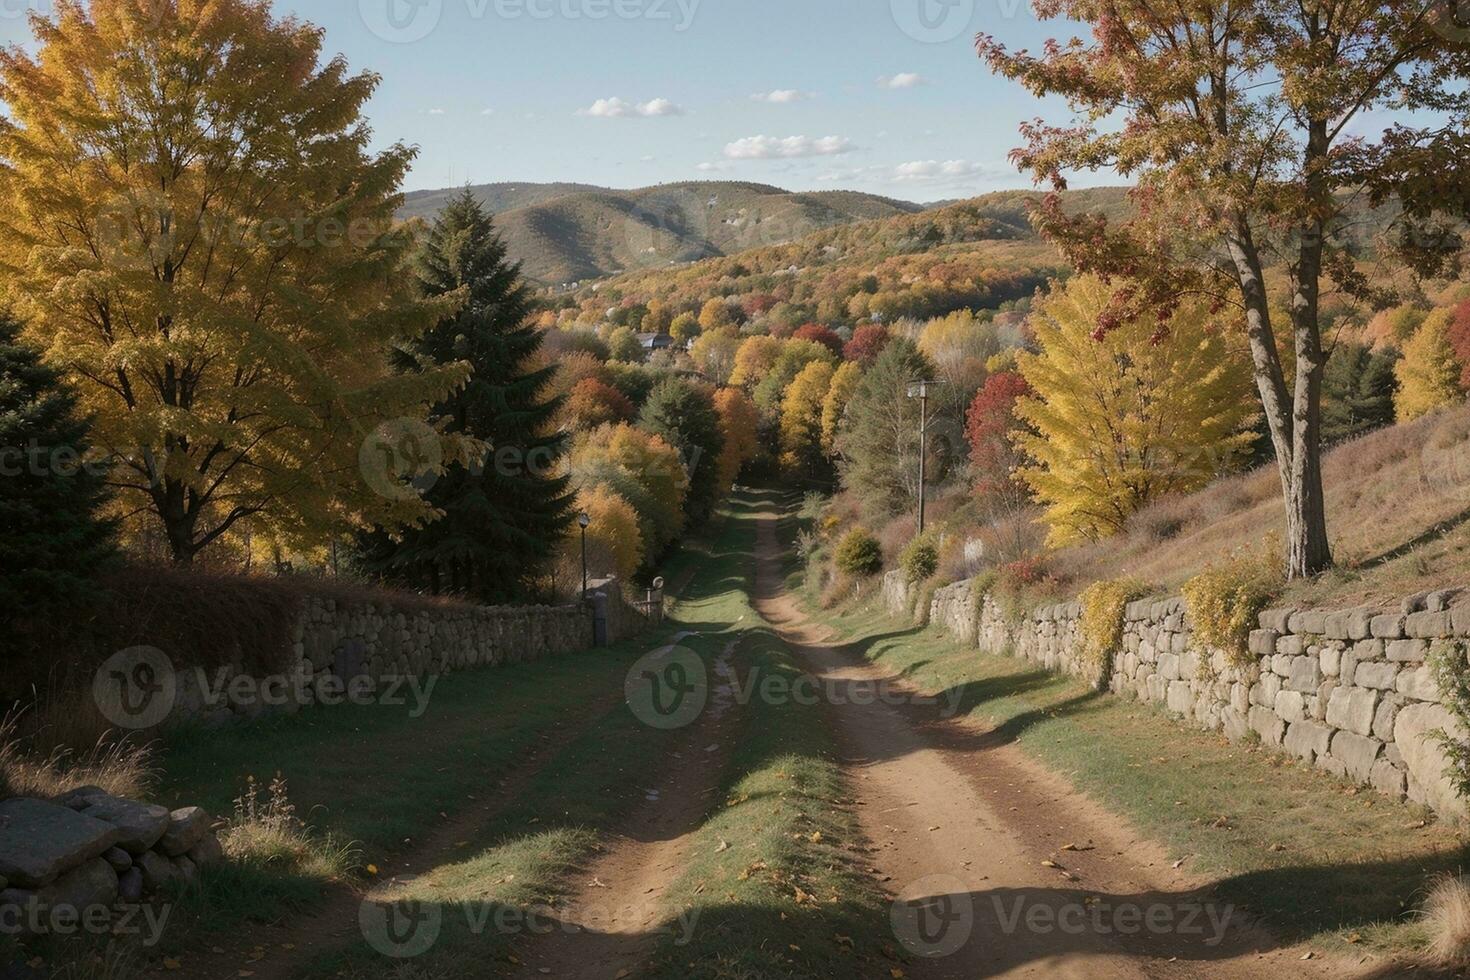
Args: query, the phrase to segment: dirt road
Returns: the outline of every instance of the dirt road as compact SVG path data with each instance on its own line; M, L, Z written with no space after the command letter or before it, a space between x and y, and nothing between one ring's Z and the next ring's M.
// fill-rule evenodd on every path
M1213 902L1201 883L1174 869L1161 850L1008 745L989 743L965 720L941 720L932 706L899 704L913 693L851 653L824 643L824 631L809 622L782 586L780 546L774 515L763 515L758 529L756 608L792 647L802 665L836 695L827 707L854 788L862 828L872 846L871 867L895 897L893 923L896 936L920 959L909 975L927 977L1221 978L1321 976L1294 951L1275 949L1270 937L1234 909Z

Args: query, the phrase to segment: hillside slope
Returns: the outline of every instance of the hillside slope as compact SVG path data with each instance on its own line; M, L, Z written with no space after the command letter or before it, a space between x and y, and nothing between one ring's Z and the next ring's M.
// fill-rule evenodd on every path
M812 232L849 223L919 213L924 206L879 196L847 191L796 193L761 184L735 182L687 182L633 190L616 190L577 184L492 184L470 189L494 213L513 257L522 262L526 275L541 284L556 285L642 269L657 268L794 241ZM431 218L457 190L449 189L408 194L400 218Z
M734 254L669 266L631 271L607 280L586 284L565 302L580 304L589 316L607 308L608 302L659 300L671 308L698 310L709 299L718 297L750 309L777 310L779 321L816 320L835 327L870 320L938 316L960 308L989 309L1027 296L1066 267L1059 254L1035 233L1026 216L1026 204L1035 194L1006 191L939 208L819 229L786 243L764 245ZM1117 216L1127 211L1128 199L1124 188L1079 191L1069 196L1069 208Z

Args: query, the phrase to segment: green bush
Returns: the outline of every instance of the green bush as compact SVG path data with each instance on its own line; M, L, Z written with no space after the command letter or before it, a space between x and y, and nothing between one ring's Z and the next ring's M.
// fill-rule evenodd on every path
M937 572L939 561L939 551L932 537L926 534L916 537L905 547L900 556L900 565L910 583L925 582Z
M1248 647L1249 634L1256 626L1260 614L1279 596L1284 584L1281 569L1269 542L1263 553L1238 557L1222 565L1210 567L1184 584L1182 590L1193 625L1195 637L1203 643L1221 650L1238 666L1248 666L1252 660Z
M1112 659L1122 643L1126 608L1129 603L1148 594L1148 589L1136 580L1101 580L1088 587L1080 596L1082 613L1079 625L1082 639L1082 662L1093 672L1094 683L1105 683L1112 670Z
M1467 667L1466 647L1462 641L1440 640L1431 644L1428 662L1442 696L1443 704L1458 720L1465 729L1470 730L1470 671ZM1461 798L1470 798L1470 742L1444 730L1438 730L1429 734L1441 745L1447 759L1444 775L1452 782Z
M835 557L838 569L848 574L858 576L867 576L876 574L882 570L882 553L879 541L870 533L862 528L854 528L845 535L838 546Z

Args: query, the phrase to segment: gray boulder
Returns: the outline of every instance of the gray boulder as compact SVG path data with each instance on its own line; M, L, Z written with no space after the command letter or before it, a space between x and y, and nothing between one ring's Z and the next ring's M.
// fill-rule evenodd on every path
M162 837L170 822L170 812L163 807L105 795L91 797L88 805L79 812L117 827L121 833L117 846L133 854L139 854L153 847Z
M0 873L12 883L29 888L37 888L49 884L64 873L102 855L120 839L121 831L111 824L77 812L67 807L29 798L16 798L0 802Z
M130 867L119 875L118 895L120 900L128 902L138 902L144 894L144 885L142 871L137 867Z
M103 854L103 859L107 861L114 869L120 873L129 869L133 863L131 855L120 847L113 847Z
M173 859L174 865L181 879L186 883L192 883L198 878L198 870L193 861L186 856L181 855Z
M224 862L225 857L223 849L216 835L212 832L208 834L186 854L198 868L204 868Z
M37 900L41 906L50 909L61 907L82 911L97 906L111 906L117 899L119 882L116 872L105 860L94 858L62 876L37 892Z
M141 873L144 893L153 894L168 888L176 881L177 872L172 862L156 851L148 851L138 858L135 866Z
M176 857L186 853L200 842L210 830L213 820L207 812L198 807L185 807L173 811L169 816L168 825L157 845L159 850L169 857Z

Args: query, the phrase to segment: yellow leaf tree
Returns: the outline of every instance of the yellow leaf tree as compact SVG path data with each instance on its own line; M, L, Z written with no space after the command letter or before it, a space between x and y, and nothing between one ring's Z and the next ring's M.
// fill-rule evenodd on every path
M756 459L760 452L759 429L759 413L752 401L741 389L727 387L715 392L714 403L724 437L723 445L717 462L718 486L725 489L731 486L746 463Z
M817 360L804 367L787 388L781 401L780 437L782 466L806 476L817 476L827 459L822 449L822 409L835 373L833 366L827 361Z
M1462 368L1450 340L1450 328L1453 321L1453 311L1448 308L1440 308L1431 313L1414 332L1403 347L1403 357L1395 367L1399 388L1394 400L1396 415L1399 421L1408 421L1463 399L1465 394L1461 384Z
M644 554L651 558L657 557L680 534L685 522L684 505L689 484L688 474L677 450L662 438L628 424L609 424L577 435L568 457L568 464L573 482L580 490L602 485L629 503L638 515Z
M701 310L697 323L703 332L711 332L735 325L734 317L729 306L723 299L713 298L705 303Z
M341 57L321 61L322 31L293 19L273 19L266 4L249 0L57 1L54 17L31 16L37 51L0 50L0 96L9 111L0 121L0 270L35 339L76 384L85 409L96 418L95 440L112 455L120 509L160 525L175 560L185 563L222 536L251 526L281 538L316 542L352 523L399 527L432 516L409 481L453 453L420 419L466 378L468 367L425 364L421 372L390 374L387 355L463 302L456 294L429 303L412 294L402 267L412 238L393 226L399 187L413 152L399 144L372 155L361 109L379 82L373 74L352 74Z
M575 505L590 518L586 534L588 572L591 577L614 575L626 581L636 574L644 559L644 548L637 514L632 505L610 488L599 485L585 488L578 492ZM581 555L581 530L574 525L568 532L563 544L559 578L580 583Z
M780 355L784 345L780 339L766 335L756 335L748 338L741 344L736 353L733 370L729 378L730 384L750 389L759 383L771 369Z
M1235 466L1255 436L1247 429L1254 415L1250 368L1241 352L1232 349L1223 330L1200 304L1186 304L1163 330L1153 317L1124 322L1098 340L1097 319L1109 305L1113 290L1094 277L1077 277L1037 304L1031 323L1040 352L1020 354L1018 368L1035 395L1017 401L1016 416L1031 428L1012 437L1030 461L1019 473L1044 507L1050 546L1104 538L1120 531L1133 512L1162 495L1194 491Z
M822 406L821 425L821 442L823 450L829 457L835 456L837 436L846 412L846 406L851 400L861 379L862 369L858 362L849 361L843 363L835 372Z

